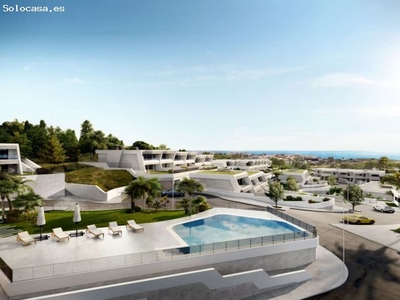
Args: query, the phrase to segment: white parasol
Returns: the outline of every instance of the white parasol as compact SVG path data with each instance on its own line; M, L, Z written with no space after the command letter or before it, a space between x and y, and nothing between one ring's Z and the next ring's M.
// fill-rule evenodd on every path
M44 208L41 206L40 206L38 211L37 224L40 228L40 242L42 239L42 228L46 223L44 211Z

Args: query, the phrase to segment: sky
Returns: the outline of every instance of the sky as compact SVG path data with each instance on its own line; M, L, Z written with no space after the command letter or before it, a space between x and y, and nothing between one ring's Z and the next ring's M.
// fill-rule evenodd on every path
M40 120L63 129L74 129L78 136L82 122L89 119L95 129L122 139L127 146L140 139L154 145L165 144L172 149L203 150L352 150L397 152L400 148L399 122L400 118L400 0L357 1L237 0L83 0L6 0L0 8L0 122L19 120L38 124ZM16 6L48 6L52 13L16 12ZM54 12L54 6L64 6L64 12Z

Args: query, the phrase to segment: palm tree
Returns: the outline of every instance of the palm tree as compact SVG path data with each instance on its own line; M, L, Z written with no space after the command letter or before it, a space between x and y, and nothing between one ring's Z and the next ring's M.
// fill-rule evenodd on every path
M30 191L33 189L27 185L27 182L31 182L31 180L27 180L22 177L10 174L6 172L0 172L0 196L2 200L2 218L4 222L4 200L7 199L9 208L9 212L13 210L11 199L11 195L15 193L20 194L26 191Z
M165 196L158 200L157 199L153 200L149 203L147 204L149 205L153 208L154 208L156 212L161 208L166 208L168 203L169 203L169 200L167 196Z
M25 212L30 211L35 209L35 207L43 205L43 198L39 195L33 192L34 191L30 191L27 193L18 195L13 202L14 207L19 208L23 208Z
M210 208L209 204L207 202L207 198L203 196L197 196L193 199L192 203L197 214L198 213L202 211L204 211Z
M189 202L190 202L189 198L184 197L184 198L181 199L183 200L178 201L176 205L178 209L179 208L183 208L184 210L186 215L190 214L189 213L190 206Z
M132 181L124 190L124 194L131 198L131 209L133 210L135 206L135 199L142 199L144 201L149 198L154 198L158 196L162 192L162 188L160 183L156 177L147 179L140 175L136 180Z
M2 202L2 220L4 223L5 217L5 213L4 200L11 194L15 192L15 188L14 184L10 181L4 180L0 180L0 195Z
M189 196L188 202L189 206L189 215L191 215L192 211L192 197L191 197L194 192L202 192L204 191L204 187L201 183L196 180L187 178L185 177L184 179L177 184L177 191L180 192L187 193Z
M397 187L395 188L400 188L400 172L395 172L395 173L388 175L385 176L381 178L380 182L383 183L388 183L393 185Z

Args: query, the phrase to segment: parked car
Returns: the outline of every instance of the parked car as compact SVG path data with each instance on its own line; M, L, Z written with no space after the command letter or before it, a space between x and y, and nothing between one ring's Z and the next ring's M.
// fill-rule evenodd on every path
M375 220L362 215L345 215L343 218L343 222L345 223L362 224L374 224L375 222Z
M177 190L166 190L168 191L163 191L161 195L163 196L172 197L184 197L185 195L185 193L176 191Z
M387 205L377 204L379 205L376 205L372 208L376 211L391 213L394 213L395 211L396 210L392 207Z

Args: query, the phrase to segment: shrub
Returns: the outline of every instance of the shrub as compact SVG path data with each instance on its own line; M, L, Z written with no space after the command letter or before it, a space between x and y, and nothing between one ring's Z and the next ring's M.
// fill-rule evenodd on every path
M52 172L52 171L46 168L42 168L44 167L40 168L36 170L36 174L51 174Z
M303 200L302 197L298 196L294 199L297 201L302 201Z
M307 203L311 204L318 203L318 201L315 201L311 199L307 201L309 202Z
M293 196L290 195L286 197L286 200L289 201L293 201L294 200Z
M144 209L140 206L134 206L134 211L136 212L140 212Z
M12 210L7 213L6 223L14 223L18 222L22 213L22 211L16 210Z
M38 215L38 212L35 210L30 210L32 211L24 212L20 217L20 219L24 221L28 221L29 223L34 224L36 223Z
M330 198L325 198L324 197L323 202L326 202L330 200Z
M208 203L204 203L204 204L199 205L199 212L201 212L211 209L211 207Z

